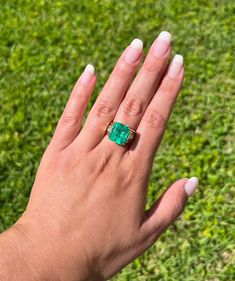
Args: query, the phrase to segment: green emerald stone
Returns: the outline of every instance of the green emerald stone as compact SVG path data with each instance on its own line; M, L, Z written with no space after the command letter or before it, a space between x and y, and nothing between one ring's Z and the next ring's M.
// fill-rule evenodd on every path
M109 137L110 140L115 142L116 143L120 145L125 145L127 141L130 134L130 129L129 127L118 122L115 122L112 127Z

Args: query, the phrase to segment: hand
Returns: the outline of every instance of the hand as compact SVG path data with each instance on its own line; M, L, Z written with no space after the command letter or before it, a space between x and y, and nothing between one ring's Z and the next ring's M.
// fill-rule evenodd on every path
M155 153L159 145L183 80L184 72L182 56L176 55L168 69L167 65L171 50L171 38L169 33L163 31L152 45L141 68L134 80L132 80L143 57L142 41L135 39L124 51L90 112L82 129L82 120L86 107L96 83L96 78L93 67L89 65L76 83L50 143L44 154L39 167L27 208L23 215L13 227L31 246L32 260L36 259L51 269L51 280L103 280L112 276L151 246L161 234L181 213L188 198L197 186L197 178L181 179L171 185L149 210L145 211L148 184ZM110 140L105 133L108 123L113 120L126 124L138 133L130 145L121 146ZM38 273L36 267L32 265L33 270Z

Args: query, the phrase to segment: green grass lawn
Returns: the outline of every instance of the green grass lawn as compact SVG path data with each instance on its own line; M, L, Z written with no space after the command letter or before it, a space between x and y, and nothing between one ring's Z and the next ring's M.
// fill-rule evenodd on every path
M151 178L148 203L150 204L163 189L178 178L196 176L200 178L200 187L189 203L183 215L161 238L151 249L121 272L112 280L164 280L168 281L235 280L235 177L235 129L234 125L235 109L235 0L179 1L162 0L130 1L86 0L48 1L41 0L7 1L0 0L0 188L0 231L6 229L18 218L25 208L40 158L50 139L58 119L68 98L73 85L87 63L93 63L96 68L98 83L89 107L91 107L121 52L136 36L144 41L146 53L151 43L161 30L167 30L173 34L174 53L183 54L185 61L185 76L184 86L175 108L161 147L155 161Z

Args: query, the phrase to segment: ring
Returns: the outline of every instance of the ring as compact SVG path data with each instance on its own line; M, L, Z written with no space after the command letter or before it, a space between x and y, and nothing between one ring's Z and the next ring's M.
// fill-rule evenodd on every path
M110 122L107 128L106 133L109 137L109 139L119 145L121 145L123 146L132 142L134 137L136 133L134 129L128 128L130 127L119 122Z

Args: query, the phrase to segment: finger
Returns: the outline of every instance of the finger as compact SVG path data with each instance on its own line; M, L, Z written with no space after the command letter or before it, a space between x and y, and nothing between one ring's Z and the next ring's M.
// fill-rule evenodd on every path
M84 126L79 136L78 141L79 145L82 143L87 146L88 150L94 148L103 138L107 127L110 121L112 121L121 102L132 79L141 61L142 56L143 52L143 45L142 41L138 39L134 39L131 44L127 47L119 59L110 76L91 110L88 116Z
M173 60L155 95L147 108L141 121L137 129L137 136L134 140L130 148L129 152L135 156L142 155L148 159L153 157L159 145L161 140L174 105L182 84L183 80L184 73L183 62L183 57L180 55L176 55Z
M114 121L120 122L128 126L132 129L136 129L142 117L158 86L161 77L167 65L170 53L171 47L171 34L165 31L161 32L157 39L153 43L143 64L140 70L135 78L119 108L115 117Z
M188 199L196 189L199 183L197 177L193 177L189 179L182 179L177 181L169 187L166 191L153 205L150 209L145 212L144 220L141 226L141 233L145 238L148 237L150 241L154 242L168 227L170 225L174 222L183 211Z
M60 119L58 123L49 147L55 150L62 150L72 143L78 134L81 129L83 117L89 100L94 89L96 82L96 77L94 73L94 69L93 65L88 64L80 77L76 83L73 89L69 99Z

